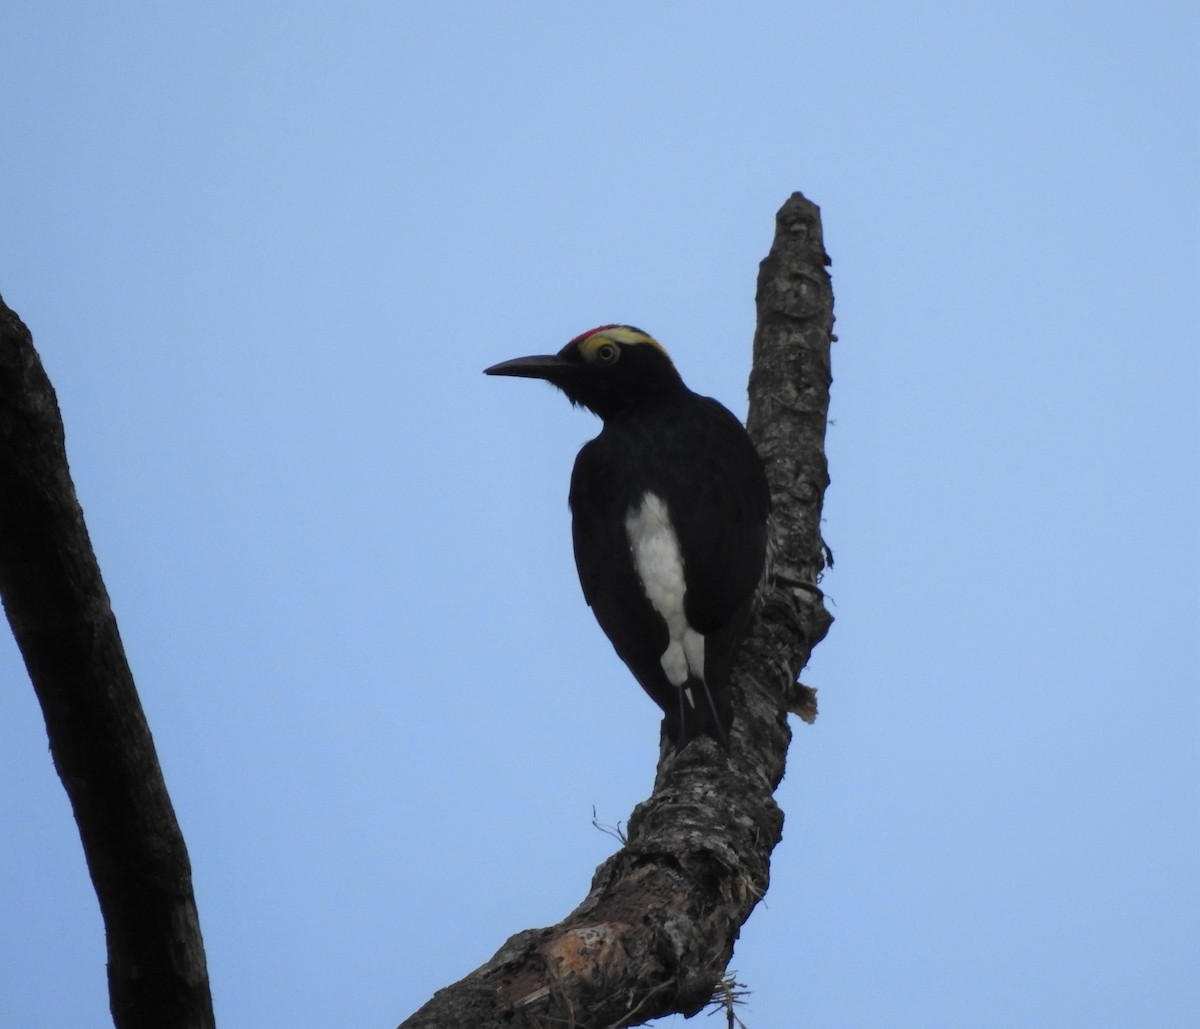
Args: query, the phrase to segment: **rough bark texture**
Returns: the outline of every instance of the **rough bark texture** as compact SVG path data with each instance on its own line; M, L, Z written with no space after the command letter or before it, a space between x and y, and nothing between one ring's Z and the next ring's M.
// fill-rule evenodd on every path
M820 533L821 504L828 479L823 445L829 398L833 303L818 208L797 192L778 212L775 241L759 272L749 428L766 461L775 509L774 572L735 670L733 745L728 757L706 738L661 757L653 795L630 816L627 844L598 868L586 899L558 925L513 935L488 963L438 993L400 1029L545 1029L552 1026L617 1029L671 1013L694 1014L709 1001L722 977L741 927L768 888L770 855L781 836L783 816L772 795L782 777L791 736L785 711L812 706L796 678L832 621L817 583L827 552Z
M206 1029L215 1025L187 851L171 804L68 469L62 423L55 394L21 320L0 299L0 595L43 711L53 760L71 802L106 928L111 1011L117 1029Z

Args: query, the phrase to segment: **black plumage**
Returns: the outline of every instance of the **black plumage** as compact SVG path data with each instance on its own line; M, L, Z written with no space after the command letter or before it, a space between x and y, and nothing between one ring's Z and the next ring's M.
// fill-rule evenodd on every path
M542 378L559 387L573 403L588 407L603 419L602 432L579 452L571 478L570 497L575 557L584 596L619 656L663 711L666 736L679 747L702 733L727 746L732 718L727 679L736 648L743 636L765 559L770 498L761 461L741 422L717 401L688 390L663 347L639 329L616 325L597 328L572 340L556 355L520 358L487 368L487 374Z

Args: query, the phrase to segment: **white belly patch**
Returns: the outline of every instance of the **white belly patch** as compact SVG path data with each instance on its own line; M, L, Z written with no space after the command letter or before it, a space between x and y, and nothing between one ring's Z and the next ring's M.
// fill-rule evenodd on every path
M670 642L659 660L671 685L680 686L692 675L704 679L704 637L688 625L684 608L686 589L682 553L664 501L655 494L647 492L639 506L630 509L624 521L635 569L647 598L666 623Z

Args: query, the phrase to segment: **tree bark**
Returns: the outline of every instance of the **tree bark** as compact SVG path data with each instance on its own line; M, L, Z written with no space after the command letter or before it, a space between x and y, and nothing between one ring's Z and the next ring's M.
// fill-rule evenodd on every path
M733 674L735 722L730 755L703 737L679 753L663 751L652 796L631 813L626 844L597 869L585 900L556 926L517 933L484 965L439 993L400 1026L404 1029L540 1029L552 1026L617 1029L671 1013L694 1014L715 996L742 925L768 888L770 855L781 836L783 816L772 795L782 778L791 735L785 712L793 709L811 721L816 701L796 678L832 622L817 584L828 554L820 533L822 501L828 478L823 446L829 398L833 302L818 208L797 192L778 211L774 244L760 267L748 427L765 460L774 506L773 576L761 592L759 609Z
M117 1029L210 1029L215 1025L187 851L175 817L68 469L63 427L54 392L23 323L0 299L0 596L42 708L54 763L70 800L106 928L111 1013Z

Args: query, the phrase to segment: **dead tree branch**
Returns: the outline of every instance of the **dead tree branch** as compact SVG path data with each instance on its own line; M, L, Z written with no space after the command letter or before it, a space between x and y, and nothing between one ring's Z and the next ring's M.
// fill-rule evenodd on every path
M111 1012L117 1029L210 1029L215 1026L189 862L69 472L62 423L54 391L21 320L0 299L0 597L43 711L53 760L72 805L106 928Z
M828 481L823 445L829 398L833 302L818 208L795 193L778 213L775 241L759 272L749 428L765 459L775 506L774 574L735 672L735 727L731 756L705 739L661 758L653 794L629 818L627 844L598 868L586 899L557 926L516 933L485 965L438 993L400 1029L545 1029L552 1026L617 1029L675 1012L691 1015L707 1004L721 980L741 927L768 887L770 854L780 838L784 818L772 795L783 774L790 734L785 711L811 707L812 697L797 693L797 676L831 623L817 583L827 554L820 532L822 500Z

